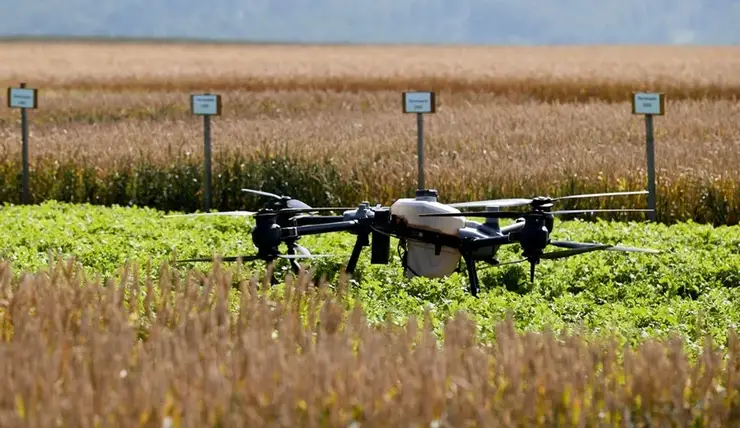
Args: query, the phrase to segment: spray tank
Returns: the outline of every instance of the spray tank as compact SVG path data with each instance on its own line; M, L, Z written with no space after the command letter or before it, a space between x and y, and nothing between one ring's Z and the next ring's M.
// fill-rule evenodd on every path
M418 228L449 235L457 236L461 228L466 226L465 218L462 214L458 217L420 217L420 214L445 213L460 213L458 209L449 206L438 202L437 198L438 194L436 190L430 189L417 190L415 198L400 198L391 205L390 210L391 215L404 219L410 227ZM458 249L449 247L442 247L440 253L436 254L435 245L407 238L407 251L405 257L405 272L408 279L415 276L436 277L441 277L452 274L458 267L462 256Z

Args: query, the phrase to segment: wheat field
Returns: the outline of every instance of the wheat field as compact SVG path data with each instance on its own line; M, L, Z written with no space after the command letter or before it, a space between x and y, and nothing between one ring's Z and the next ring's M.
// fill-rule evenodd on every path
M39 174L48 173L36 185L39 200L103 187L111 175L136 174L121 170L144 158L151 168L170 168L174 162L202 162L202 123L188 111L191 92L218 91L224 98L224 114L213 122L213 149L216 168L227 168L233 152L248 161L256 156L284 156L307 165L328 165L353 186L352 190L314 189L303 194L298 182L272 188L301 197L330 192L335 203L346 204L367 200L387 204L416 186L416 119L400 112L401 91L412 89L439 91L439 111L425 119L425 179L447 201L475 198L530 196L537 194L646 188L644 118L630 114L629 94L633 90L665 90L668 101L666 115L656 119L656 158L660 218L670 221L690 219L718 224L737 224L740 205L737 194L740 157L740 107L736 101L740 88L740 50L734 47L552 47L274 46L72 43L7 43L0 46L0 80L9 86L22 81L40 89L40 109L31 112L31 158ZM16 180L20 150L16 111L4 108L0 114L0 152L6 161L6 180ZM92 176L98 181L66 192L48 193L43 183L60 179L58 174ZM67 173L53 168L62 161L76 166ZM153 183L150 193L161 193L162 183ZM106 199L98 194L85 198ZM645 197L633 203L645 205Z
M616 93L620 89L672 89L674 98L720 97L727 98L740 94L740 79L736 72L740 66L737 47L672 47L668 46L626 47L617 46L573 47L441 47L411 46L321 46L173 44L39 43L2 44L0 81L26 80L31 84L56 89L102 89L129 92L133 90L194 90L207 89L260 91L264 90L401 91L413 86L419 89L465 91L477 93L502 92L516 96L528 94L552 100L590 95L611 100L627 100L630 93ZM593 94L573 95L584 90ZM641 84L656 88L640 88Z

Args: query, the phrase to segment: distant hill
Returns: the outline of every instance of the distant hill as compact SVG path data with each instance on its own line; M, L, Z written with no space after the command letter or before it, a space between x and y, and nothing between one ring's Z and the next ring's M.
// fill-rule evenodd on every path
M198 39L303 42L380 43L547 44L735 44L740 42L740 2L736 0L622 0L598 1L576 0L234 0L40 0L18 1L3 0L5 13L0 14L0 36L79 36L193 38Z

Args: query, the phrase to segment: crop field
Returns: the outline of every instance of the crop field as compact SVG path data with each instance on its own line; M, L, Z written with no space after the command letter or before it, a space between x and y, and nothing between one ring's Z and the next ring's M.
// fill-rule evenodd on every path
M0 44L0 81L8 87L23 82L39 89L39 108L30 112L31 206L20 205L20 136L17 110L0 109L0 262L0 426L501 426L731 426L740 420L740 208L740 48L634 47L387 47L19 42ZM224 115L213 119L213 209L257 210L266 200L239 191L243 186L292 196L315 206L382 203L413 194L417 184L415 117L401 113L402 90L438 90L439 112L425 117L426 183L440 192L441 202L645 189L645 120L630 113L629 95L636 90L666 92L666 116L656 117L657 223L646 223L642 215L613 215L556 221L553 238L654 248L662 254L595 252L540 264L531 284L527 264L480 269L481 295L472 298L463 272L443 279L405 278L393 242L390 265L372 265L366 249L352 278L342 275L355 239L342 233L301 238L312 253L333 256L310 261L309 270L295 279L284 262L277 263L280 285L267 287L264 263L172 263L176 257L252 254L251 219L223 217L165 218L165 214L202 209L202 122L189 111L189 94L209 91L223 94ZM644 208L648 200L643 196L566 201L557 208ZM503 248L502 261L520 258L517 245Z
M632 90L664 90L668 99L666 116L656 119L656 159L659 219L666 222L692 220L717 224L738 224L740 204L737 194L740 157L740 105L735 101L740 88L738 48L480 48L223 46L18 44L0 46L0 81L10 86L22 81L40 89L40 109L31 112L32 193L35 201L52 199L75 202L134 204L166 209L192 211L200 207L202 184L202 123L188 111L191 91L217 91L224 96L224 114L213 123L214 208L230 211L255 202L237 191L244 186L285 193L317 205L351 205L364 199L386 204L401 195L411 195L416 186L416 119L401 113L401 90L439 90L439 112L425 120L427 183L439 190L444 201L646 188L644 127L643 117L632 115L628 100ZM17 112L5 108L0 115L1 200L18 201L20 149ZM645 206L646 197L620 202Z

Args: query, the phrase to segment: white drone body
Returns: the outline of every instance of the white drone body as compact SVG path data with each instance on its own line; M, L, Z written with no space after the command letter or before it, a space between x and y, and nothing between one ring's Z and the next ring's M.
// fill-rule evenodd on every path
M438 202L436 190L421 190L416 193L416 198L404 198L396 200L390 207L391 214L405 220L409 226L447 235L463 237L476 237L483 238L502 235L497 219L493 219L482 224L477 222L466 220L465 214L460 212L457 208ZM458 269L462 256L461 252L457 248L442 246L438 255L434 244L426 243L418 240L408 239L405 268L405 273L408 278L419 276L438 278L448 276ZM422 217L421 214L460 213L460 216L444 217ZM486 255L492 257L494 253L489 249L491 253Z

